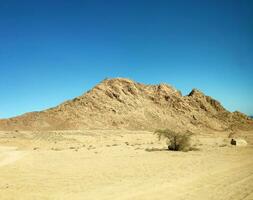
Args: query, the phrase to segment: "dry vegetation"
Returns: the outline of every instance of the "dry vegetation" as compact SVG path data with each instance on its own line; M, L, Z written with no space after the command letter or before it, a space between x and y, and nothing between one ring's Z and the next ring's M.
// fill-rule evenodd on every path
M192 135L193 135L192 133L188 131L182 132L176 132L169 129L165 129L163 130L159 130L155 131L155 135L156 133L160 141L163 138L167 140L168 148L168 150L177 151L187 151L191 150L191 146L190 141Z

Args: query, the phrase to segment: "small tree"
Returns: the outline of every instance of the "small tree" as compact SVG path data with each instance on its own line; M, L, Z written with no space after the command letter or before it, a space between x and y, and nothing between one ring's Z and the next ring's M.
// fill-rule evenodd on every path
M188 131L184 133L182 132L177 132L167 129L163 130L159 130L155 131L155 135L156 133L160 141L163 138L167 140L168 145L168 149L170 150L177 151L188 151L190 148L190 139L192 135L192 133Z

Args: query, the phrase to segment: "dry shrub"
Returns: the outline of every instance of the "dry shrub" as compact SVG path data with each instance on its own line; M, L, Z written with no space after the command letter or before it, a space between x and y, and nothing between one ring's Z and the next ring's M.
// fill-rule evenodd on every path
M191 150L190 140L192 135L192 133L188 131L184 132L177 132L167 129L163 130L159 130L155 131L155 134L158 136L159 140L164 139L166 139L168 144L168 149L174 151L187 151Z

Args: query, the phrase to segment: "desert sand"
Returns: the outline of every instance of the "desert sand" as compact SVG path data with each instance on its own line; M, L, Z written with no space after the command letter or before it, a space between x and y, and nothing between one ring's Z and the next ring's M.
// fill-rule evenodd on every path
M67 199L98 200L137 200L190 199L237 200L242 199L253 200L253 151L252 140L253 132L242 132L241 135L250 143L245 147L232 146L226 132L201 133L192 137L192 142L196 150L187 152L179 152L167 151L165 141L158 141L153 132L143 131L111 130L84 130L80 131L53 131L47 132L9 131L0 131L0 200L62 200Z

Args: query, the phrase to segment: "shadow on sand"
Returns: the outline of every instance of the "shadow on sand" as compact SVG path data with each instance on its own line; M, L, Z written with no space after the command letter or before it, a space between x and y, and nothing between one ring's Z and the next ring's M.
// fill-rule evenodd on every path
M150 152L164 151L169 151L168 148L146 148L145 151Z

